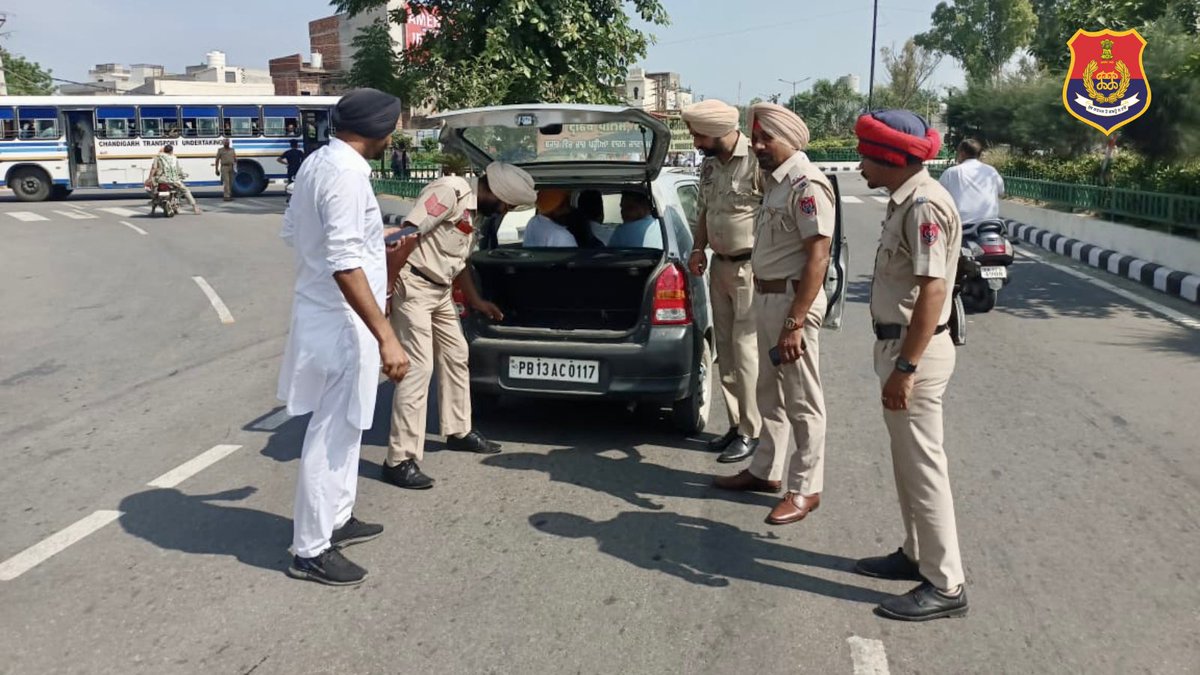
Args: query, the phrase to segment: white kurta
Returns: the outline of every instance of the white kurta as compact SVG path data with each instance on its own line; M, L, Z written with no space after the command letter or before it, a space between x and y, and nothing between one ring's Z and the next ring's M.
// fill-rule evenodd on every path
M1005 191L1003 179L994 168L976 159L968 159L960 164L946 169L939 180L953 198L958 209L963 223L974 223L999 217L999 198Z
M310 155L301 166L280 236L294 248L297 268L292 321L279 381L278 398L286 403L289 415L302 415L318 409L329 382L340 381L353 388L345 412L346 419L359 430L371 428L381 365L377 341L343 296L333 276L335 271L362 268L381 311L385 301L386 274L385 247L380 209L370 185L370 165L353 148L334 138L329 144Z

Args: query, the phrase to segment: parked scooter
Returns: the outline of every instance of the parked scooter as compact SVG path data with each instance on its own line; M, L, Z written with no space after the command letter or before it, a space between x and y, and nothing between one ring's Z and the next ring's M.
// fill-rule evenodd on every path
M169 184L164 182L160 182L151 190L150 215L153 216L156 209L161 209L164 216L170 218L178 214L180 210L180 203L179 199L181 195L180 190Z

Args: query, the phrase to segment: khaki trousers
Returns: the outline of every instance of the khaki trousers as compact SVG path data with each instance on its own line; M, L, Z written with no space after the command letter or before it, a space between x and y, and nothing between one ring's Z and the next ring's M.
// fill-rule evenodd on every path
M897 411L884 410L883 415L890 437L893 466L901 514L906 534L902 550L911 559L917 561L922 575L938 588L948 591L964 582L947 461L943 446L943 395L955 366L956 352L948 331L933 338L920 360L907 410ZM876 341L874 349L875 370L883 384L890 377L901 348L902 340Z
M776 344L794 298L794 286L789 282L786 293L772 294L755 293L755 308L758 326L759 366L757 397L763 421L763 433L748 470L755 476L767 480L782 481L793 436L796 445L788 468L787 489L807 496L820 493L823 487L826 423L826 412L819 369L819 335L827 305L824 289L818 293L805 319L802 332L806 350L798 361L776 367L767 354Z
M737 428L740 434L753 438L759 438L762 422L757 402L756 387L759 357L754 307L753 278L750 261L738 262L722 261L714 256L710 270L710 300L722 391L728 415L730 428Z
M235 172L235 167L232 165L220 165L220 174L223 190L223 197L226 199L232 199L232 194L233 179Z
M451 288L438 286L415 275L409 266L401 271L392 302L390 321L410 360L410 368L405 378L395 388L387 464L392 467L408 459L422 460L426 433L429 386L435 365L439 373L439 404L441 431L443 435L463 436L471 430L471 406L469 385L468 348L452 298Z

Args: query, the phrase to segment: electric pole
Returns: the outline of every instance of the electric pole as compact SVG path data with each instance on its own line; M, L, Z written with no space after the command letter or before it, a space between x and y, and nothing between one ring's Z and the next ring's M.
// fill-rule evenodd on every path
M793 89L793 95L789 102L789 106L794 114L796 112L795 105L795 99L797 95L797 85L806 82L812 78L810 76L802 79L793 81L794 80L786 80L779 77L779 81L786 84L791 84Z

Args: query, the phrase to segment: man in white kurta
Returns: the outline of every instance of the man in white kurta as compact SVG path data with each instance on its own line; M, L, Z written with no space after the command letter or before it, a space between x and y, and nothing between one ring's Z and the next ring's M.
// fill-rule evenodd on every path
M357 90L342 98L334 115L339 119L337 137L306 159L297 176L281 237L294 248L297 270L291 327L277 392L291 416L312 413L303 444L294 510L293 562L288 574L336 586L361 583L367 572L341 555L341 547L375 538L384 529L353 518L362 430L371 427L381 368L393 381L401 379L407 367L407 358L383 313L386 285L385 235L379 206L371 188L368 158L383 153L399 112L399 101L375 90Z

